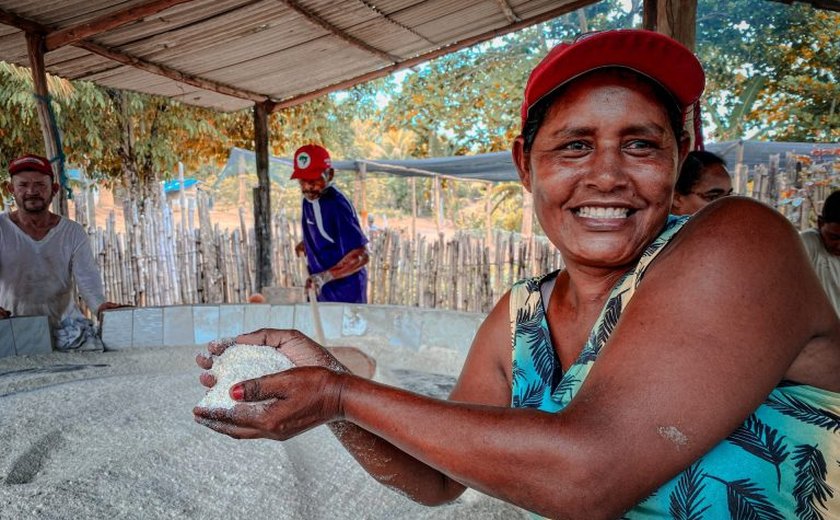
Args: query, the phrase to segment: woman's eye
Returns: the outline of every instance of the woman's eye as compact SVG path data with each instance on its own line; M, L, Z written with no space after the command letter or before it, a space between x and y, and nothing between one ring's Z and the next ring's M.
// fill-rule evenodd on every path
M645 149L652 148L653 146L652 142L641 140L633 140L626 145L627 148L632 149Z
M578 151L585 150L589 148L585 142L579 141L572 141L574 142L565 143L558 148L561 150Z

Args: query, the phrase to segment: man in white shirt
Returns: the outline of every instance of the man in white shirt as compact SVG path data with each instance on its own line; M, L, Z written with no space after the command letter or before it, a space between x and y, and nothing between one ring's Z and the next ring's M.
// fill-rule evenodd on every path
M816 229L810 229L802 232L801 236L811 262L826 292L836 311L840 314L840 190L831 193L825 200L821 214L818 218L818 225Z
M99 314L103 310L120 306L105 300L101 278L94 260L88 237L80 224L50 212L50 203L59 189L50 163L46 158L35 155L25 155L12 161L9 166L10 179L5 187L14 199L17 210L0 214L0 319L12 316L42 315L48 317L57 349L66 350L101 348L91 322L84 318L74 302L74 282L88 307Z

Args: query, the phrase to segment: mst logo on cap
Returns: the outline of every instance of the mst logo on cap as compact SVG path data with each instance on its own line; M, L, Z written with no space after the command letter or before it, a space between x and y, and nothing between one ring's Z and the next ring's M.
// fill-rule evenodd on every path
M13 159L9 165L9 172L10 176L27 171L35 171L53 177L54 173L51 165L48 159L44 157L32 154L29 154Z
M291 179L312 180L317 180L323 175L324 171L331 167L331 160L328 151L324 148L317 145L310 144L301 147L295 152L294 159L294 167Z

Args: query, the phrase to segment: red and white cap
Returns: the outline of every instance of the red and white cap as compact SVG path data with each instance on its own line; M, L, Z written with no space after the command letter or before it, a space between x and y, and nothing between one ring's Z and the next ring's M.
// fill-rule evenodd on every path
M49 160L44 157L32 154L26 154L11 161L8 168L10 176L27 171L33 171L48 175L54 179L54 173Z
M332 167L330 157L328 151L319 145L309 144L301 147L295 152L294 157L293 173L290 179L312 180L316 180L322 177L324 171Z
M562 43L553 48L532 71L526 85L521 112L521 121L524 128L530 109L541 100L573 79L594 70L611 67L623 67L639 73L653 80L670 93L684 112L698 101L704 89L705 77L702 65L691 51L672 38L652 31L624 29L605 31L583 35L572 43Z

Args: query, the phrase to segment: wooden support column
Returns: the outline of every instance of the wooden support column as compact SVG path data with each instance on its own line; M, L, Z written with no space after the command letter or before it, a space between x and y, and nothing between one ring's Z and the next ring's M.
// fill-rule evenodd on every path
M271 237L270 214L271 216L268 140L268 115L271 109L266 103L256 103L254 109L254 133L256 164L258 183L258 187L254 188L254 222L256 249L256 290L261 293L263 288L271 286L273 282L273 275L271 261Z
M44 59L45 47L45 39L43 34L37 33L26 33L26 36L30 66L32 72L37 112L45 144L45 155L51 161L56 180L61 184L61 189L53 205L54 211L63 216L68 216L66 192L66 180L64 172L64 157L57 125L51 105L51 100L48 88Z
M438 234L442 233L443 221L443 213L441 189L441 184L440 177L436 174L433 179L433 185L434 205L436 229Z
M412 176L410 179L411 187L412 207L411 230L411 239L412 241L416 239L417 204L416 177Z
M364 161L360 163L358 171L360 182L361 208L359 211L360 223L366 230L367 228L368 216L366 190L366 175L367 165Z
M651 29L671 37L693 51L695 47L696 19L697 0L646 0L644 9L645 23L651 23L647 18L655 16L655 26ZM648 13L649 8L647 4L655 2L654 12ZM645 28L649 28L646 24Z
M645 0L643 8L643 28L667 35L681 43L691 51L695 51L696 35L697 0ZM690 149L694 149L697 138L694 124L686 123L685 128L690 137ZM685 118L687 122L693 122L695 118L695 107L690 107L686 112Z
M485 247L489 247L492 241L492 204L493 184L489 183L486 183L484 196L485 206Z

